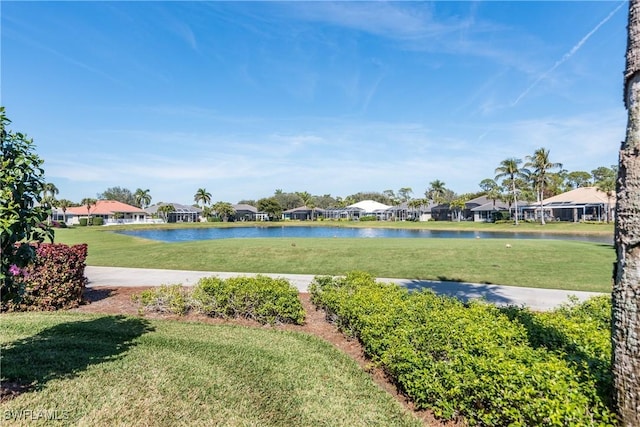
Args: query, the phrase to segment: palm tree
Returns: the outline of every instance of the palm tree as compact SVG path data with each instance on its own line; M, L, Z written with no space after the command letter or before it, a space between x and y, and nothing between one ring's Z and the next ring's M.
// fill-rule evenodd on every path
M209 204L211 201L211 193L210 193L204 188L199 188L195 194L194 197L194 201L197 203L201 202L202 203L202 207L204 210L204 206Z
M144 190L140 188L139 188L135 191L134 196L134 198L136 202L137 206L143 209L147 207L151 202L152 198L150 194L149 195L150 190L148 189Z
M47 219L47 223L51 225L51 208L56 206L56 200L55 196L59 193L59 189L52 183L45 183L42 187L42 193L41 204L46 208L48 212Z
M47 197L53 200L54 200L56 195L59 193L59 189L52 183L45 183L42 188L43 193L43 197L47 198Z
M614 402L621 426L640 426L639 400L640 392L640 351L640 297L640 282L639 278L640 266L640 252L637 245L640 240L640 212L637 208L640 204L640 0L629 0L628 34L624 80L624 101L628 114L626 138L621 147L619 157L615 229L615 244L617 259L614 269L614 283L612 295L612 365L614 392Z
M450 207L453 211L455 215L456 220L459 222L461 221L462 213L466 206L466 198L462 197L460 197L450 202Z
M57 202L58 207L62 210L63 214L63 222L66 223L66 214L67 208L73 206L73 204L70 200L64 199L62 199Z
M213 205L213 210L216 212L218 216L222 217L223 222L227 222L230 216L234 215L236 211L235 210L232 204L228 202L224 202L220 201Z
M311 218L312 222L315 218L316 201L315 203L316 198L312 195L306 191L302 192L296 192L295 194L300 197L302 201L304 206L311 209Z
M400 198L401 202L407 202L412 199L411 198L411 193L412 195L413 191L411 187L403 187L398 190L398 195Z
M606 222L609 223L610 221L612 210L612 202L611 204L612 199L615 194L615 177L608 177L598 183L596 186L599 190L604 192L606 194L608 203L607 202L606 217Z
M173 205L169 204L165 204L160 206L157 210L164 222L166 223L168 222L169 216L171 213L175 212L175 208Z
M425 192L425 196L436 204L441 204L445 202L445 195L447 191L446 186L445 188L445 183L439 180L434 181L430 182L428 190Z
M87 226L90 225L90 213L91 207L96 205L97 202L96 199L90 198L85 198L81 200L81 205L85 206L87 210L88 215L87 216Z
M538 148L532 156L526 156L527 161L525 164L525 168L531 168L538 202L539 202L541 215L541 225L545 225L543 205L545 185L549 182L549 170L558 169L562 168L562 163L554 163L549 160L549 155L550 151L543 148Z
M408 201L408 208L410 208L412 212L412 216L415 222L419 220L422 213L422 206L428 206L429 204L429 200L427 199L412 199ZM417 215L416 213L417 210Z
M518 190L516 183L518 178L523 178L528 174L528 170L519 166L522 162L522 159L513 158L509 158L502 161L501 162L499 167L495 169L496 177L495 175L495 180L505 179L510 186L515 210L515 225L518 225L518 218L519 214L518 209L518 200L517 196Z

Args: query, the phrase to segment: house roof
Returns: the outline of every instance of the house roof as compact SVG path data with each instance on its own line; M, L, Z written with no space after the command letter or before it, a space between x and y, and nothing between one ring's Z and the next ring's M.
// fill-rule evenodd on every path
M253 213L257 213L258 212L257 208L251 205L247 204L235 204L237 205L233 205L233 208L237 211L235 212L242 211L248 211Z
M136 213L143 214L147 213L140 208L117 201L111 200L98 200L95 204L90 207L89 212L92 215L108 215L116 213ZM87 215L87 210L86 206L79 206L77 207L71 207L67 209L67 214L76 215Z
M542 203L545 206L579 205L598 204L610 204L615 205L615 195L609 198L608 198L606 193L600 190L596 187L582 187L548 198L543 200Z
M172 205L177 213L195 213L200 214L202 211L202 209L194 206L183 205L178 203L170 203L160 202L162 203L155 204L145 209L145 213L146 212L150 214L155 214L161 206Z
M469 210L473 211L471 212L491 211L495 211L504 210L508 209L508 205L500 200L496 200L496 202L494 206L493 201L477 206Z
M348 208L358 208L364 210L365 213L369 213L374 212L378 210L386 210L392 207L372 200L365 200L348 206Z
M391 211L406 210L417 209L413 207L409 207L409 203L410 202L406 201L399 204L401 205L390 207L389 210ZM424 204L419 207L420 212L430 212L431 208L435 206L435 202L434 204L433 201L429 200L427 204Z
M318 208L311 208L306 206L302 206L302 207L293 208L293 209L286 210L282 213L288 213L303 212L307 212L315 210L316 212L320 212L324 211L324 209Z

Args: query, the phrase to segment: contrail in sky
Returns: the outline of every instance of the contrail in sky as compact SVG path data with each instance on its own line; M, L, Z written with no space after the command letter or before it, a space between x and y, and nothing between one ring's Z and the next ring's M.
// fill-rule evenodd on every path
M624 0L606 17L599 23L587 34L568 52L548 70L537 78L525 91L521 93L517 99L511 104L511 107L515 106L542 80L544 79L561 65L573 56L595 32L602 26L612 18L612 16L628 1Z

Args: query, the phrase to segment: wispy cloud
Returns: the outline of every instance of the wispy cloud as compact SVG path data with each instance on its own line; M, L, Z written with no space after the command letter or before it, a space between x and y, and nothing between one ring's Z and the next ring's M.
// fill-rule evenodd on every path
M550 68L539 76L536 80L519 95L511 104L512 107L516 106L519 102L529 94L541 81L545 79L559 67L567 61L578 52L583 45L588 41L590 37L594 34L606 23L621 9L623 5L627 4L626 0L618 4L614 10L612 11L589 32L560 59Z

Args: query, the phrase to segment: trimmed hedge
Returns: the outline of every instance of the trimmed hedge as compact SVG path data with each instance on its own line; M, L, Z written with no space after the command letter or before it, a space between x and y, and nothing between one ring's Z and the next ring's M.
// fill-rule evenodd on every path
M214 277L201 279L193 291L192 298L198 310L210 316L217 317L242 317L252 319L264 324L287 323L304 324L304 310L298 297L298 290L285 279L274 279L266 276L258 275L254 277L235 277L224 280Z
M313 302L347 334L360 339L368 356L392 376L398 385L415 403L417 408L429 408L439 417L453 419L463 415L471 425L615 425L615 418L609 406L611 380L606 373L610 370L609 331L601 326L607 321L606 300L564 307L557 312L539 314L517 308L501 309L489 304L478 302L464 304L453 298L438 296L430 291L410 292L394 284L378 283L367 273L353 272L342 278L318 277L310 287Z
M214 317L231 318L242 317L254 320L264 324L288 323L303 324L305 316L304 310L298 296L298 290L285 279L274 279L266 276L258 275L254 277L235 277L227 279L221 279L216 277L202 278L191 292L180 285L162 286L157 288L144 291L135 299L141 302L144 308L152 311L169 312L181 315L193 310Z
M82 244L71 246L60 244L50 244L44 243L37 246L35 262L22 269L19 280L24 285L24 293L22 301L19 305L7 307L9 311L54 310L78 307L82 300L82 295L87 282L84 273L87 254L87 244Z

